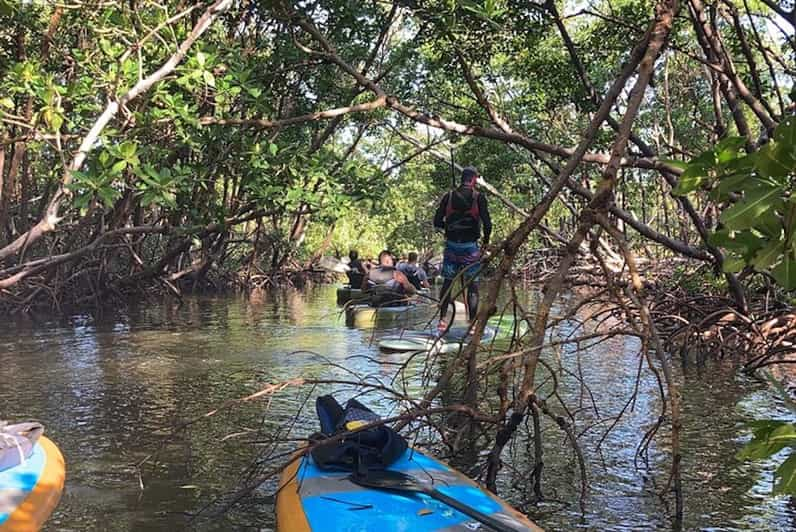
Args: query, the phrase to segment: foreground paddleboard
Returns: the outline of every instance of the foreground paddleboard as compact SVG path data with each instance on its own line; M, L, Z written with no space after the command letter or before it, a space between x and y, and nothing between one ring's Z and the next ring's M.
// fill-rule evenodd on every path
M440 339L424 338L399 338L391 339L389 338L379 341L378 345L381 350L397 352L424 351L431 351L445 353L458 351L463 345L458 342L446 342Z
M404 531L410 532L437 531L489 531L488 527L424 494L381 490L362 487L347 480L349 473L321 471L308 456L302 456L284 470L280 482L276 505L277 532L381 532ZM454 469L416 450L408 449L400 459L389 468L409 475L421 482L431 484L441 492L502 522L518 531L540 531L541 529L506 503Z
M19 465L0 472L0 532L25 532L39 530L55 509L61 497L65 476L65 465L63 457L56 445L46 437L41 436L34 446L31 456Z
M436 352L446 353L458 351L469 340L468 328L457 327L450 329L444 337L438 337L436 332L428 331L407 331L401 335L385 336L378 343L379 348L386 351L423 351L430 350ZM488 326L484 331L481 341L486 342L490 341L496 336L496 329Z

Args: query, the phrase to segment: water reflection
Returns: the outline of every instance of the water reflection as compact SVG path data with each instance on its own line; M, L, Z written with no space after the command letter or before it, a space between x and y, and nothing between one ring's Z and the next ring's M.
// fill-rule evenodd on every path
M48 434L60 445L68 463L67 491L49 527L53 530L161 530L185 528L185 516L234 483L256 452L240 438L223 439L231 433L245 434L264 425L275 428L292 419L306 393L292 389L275 399L269 418L263 421L257 404L191 427L184 435L163 440L164 429L204 413L226 399L251 393L262 384L299 376L350 380L352 371L387 380L406 356L380 354L371 343L379 328L347 328L335 302L335 287L318 287L305 292L290 290L254 293L249 299L234 297L191 297L182 304L142 302L118 313L95 318L83 316L41 322L27 319L0 324L0 418L38 418L46 424ZM636 402L605 440L606 420L621 412L634 389L639 347L633 339L615 339L585 353L567 345L560 349L560 392L578 411L578 429L584 432L582 446L587 453L591 490L584 521L576 507L563 507L554 501L576 501L578 481L569 447L553 428L546 427L545 492L552 502L541 507L537 520L550 529L648 530L668 527L668 507L655 495L665 480L659 473L666 464L666 437L650 448L650 472L633 468L633 457L642 433L657 419L661 406L654 377L643 369ZM690 368L684 378L686 520L688 529L727 530L768 530L792 528L796 512L787 498L770 499L770 464L739 464L732 458L745 439L744 423L751 418L777 415L776 403L762 387L736 376L729 365L712 364L708 369ZM270 526L270 508L261 505L236 514L235 521L206 526L221 529ZM525 478L508 468L500 483L507 495L519 504L530 491ZM304 435L316 429L310 411L299 420ZM595 398L585 389L570 374L582 375ZM527 450L514 449L515 459L528 460ZM141 491L136 464L140 463L145 490ZM424 361L419 357L411 370L419 373ZM420 311L415 318L421 324L429 317ZM146 459L158 449L158 460ZM417 392L422 383L411 381Z

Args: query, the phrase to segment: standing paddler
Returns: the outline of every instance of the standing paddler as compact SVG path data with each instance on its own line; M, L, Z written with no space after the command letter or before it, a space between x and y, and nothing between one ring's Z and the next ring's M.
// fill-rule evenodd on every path
M454 279L460 274L466 287L466 296L468 311L468 319L471 325L475 318L478 306L478 273L482 246L488 245L492 229L492 225L485 196L476 190L478 171L473 167L469 166L462 169L460 186L444 195L440 201L434 217L434 227L445 231L445 244L442 275L444 280L442 288L442 298L440 304L440 321L438 327L441 331L447 329L446 315L450 299L451 286ZM478 242L480 237L483 225L483 239L480 247Z

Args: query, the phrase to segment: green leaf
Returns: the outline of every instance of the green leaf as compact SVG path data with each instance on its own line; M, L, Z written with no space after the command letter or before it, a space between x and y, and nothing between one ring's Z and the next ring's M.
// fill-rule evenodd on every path
M715 232L709 236L709 242L714 245L731 250L740 251L742 255L747 255L756 251L765 245L765 241L755 234L750 230L738 231L731 231L724 229Z
M678 169L684 172L688 167L688 163L680 160L672 159L661 159L660 162Z
M691 161L688 165L697 165L706 167L706 168L715 166L716 162L715 152L713 150L709 150L704 152Z
M41 115L48 127L51 123L53 113L51 108L50 107L46 107L41 111Z
M726 201L729 197L731 193L738 192L743 190L743 185L751 178L747 175L741 174L735 174L720 178L718 184L711 192L711 198L719 202Z
M733 159L723 164L725 175L729 175L742 174L746 176L750 175L754 169L757 156L757 152Z
M796 117L790 116L781 122L774 132L774 138L777 142L787 146L796 146Z
M742 448L736 456L742 460L756 460L765 459L788 447L796 450L796 425L784 421L762 420L750 423L755 437ZM777 469L774 474L775 487L772 494L796 494L796 454L792 450L790 455Z
M276 144L272 143L270 143L269 146L269 151L272 156L276 156L276 155L278 151L278 147Z
M99 46L101 50L106 56L110 57L114 57L113 49L110 42L104 38L99 38Z
M734 255L728 255L723 262L722 271L726 273L737 273L743 270L746 265L746 261L741 257Z
M762 176L774 178L787 176L793 169L793 161L789 155L790 147L783 149L775 142L770 142L757 151L756 168Z
M142 187L141 188L140 183L138 188L145 189L148 187L150 188L157 188L160 184L155 180L149 177L142 173L139 173L138 176L143 182L147 187Z
M124 141L119 147L119 151L123 158L127 159L131 159L135 154L137 149L137 145L133 142L129 141Z
M751 262L751 265L758 271L766 271L776 262L783 253L782 241L772 241L757 252Z
M772 210L765 213L759 217L754 228L771 239L779 240L782 236L783 230L783 226L781 218Z
M9 97L3 97L5 98L0 98L0 106L4 107L8 109L12 109L14 108L14 104L13 100Z
M63 123L63 118L59 113L53 112L50 118L49 123L53 131L60 131L61 127Z
M162 193L161 198L162 203L176 209L176 198L173 192L166 191Z
M0 0L0 15L5 16L9 16L13 15L16 6L15 3L9 0Z
M203 52L199 51L196 56L197 64L201 67L205 65L207 59L207 55Z
M773 269L771 273L779 285L788 290L796 289L796 264L788 254L783 261Z
M784 443L789 446L796 446L796 433L792 433L790 434L786 434L774 435L769 439L773 442L780 442Z
M792 453L779 467L774 474L774 479L775 483L773 491L773 495L787 494L796 495L796 453Z
M711 245L719 247L731 248L737 244L730 234L730 231L726 229L720 229L708 235L708 241Z
M788 422L775 420L759 420L754 421L749 424L753 431L754 438L742 448L737 455L737 458L743 460L750 460L763 459L775 454L786 446L780 442L771 442L771 438L778 435L792 434L796 427Z
M209 71L203 71L202 75L203 75L204 82L209 86L214 87L216 86L215 78L213 74Z
M110 170L111 174L117 175L121 173L127 166L127 161L123 160L120 160L113 164Z
M721 214L720 219L728 229L739 230L754 227L758 218L766 212L782 203L781 197L782 191L778 186L773 188L753 190L747 193L742 200L727 209Z
M718 143L715 148L716 158L719 163L725 163L736 158L739 150L745 145L746 141L745 137L728 137Z
M707 166L700 164L695 164L691 163L688 167L682 175L681 175L677 185L673 191L673 194L678 195L685 195L697 189L707 180L708 170Z
M98 190L97 192L100 198L104 204L108 207L112 207L114 204L117 197L118 197L117 192L115 189L109 187L105 187Z

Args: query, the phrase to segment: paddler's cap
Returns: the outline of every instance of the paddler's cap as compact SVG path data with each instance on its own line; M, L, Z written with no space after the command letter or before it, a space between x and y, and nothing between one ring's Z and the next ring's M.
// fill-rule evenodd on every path
M462 182L468 182L475 178L479 176L478 170L472 166L467 166L462 169L462 173L461 178Z

